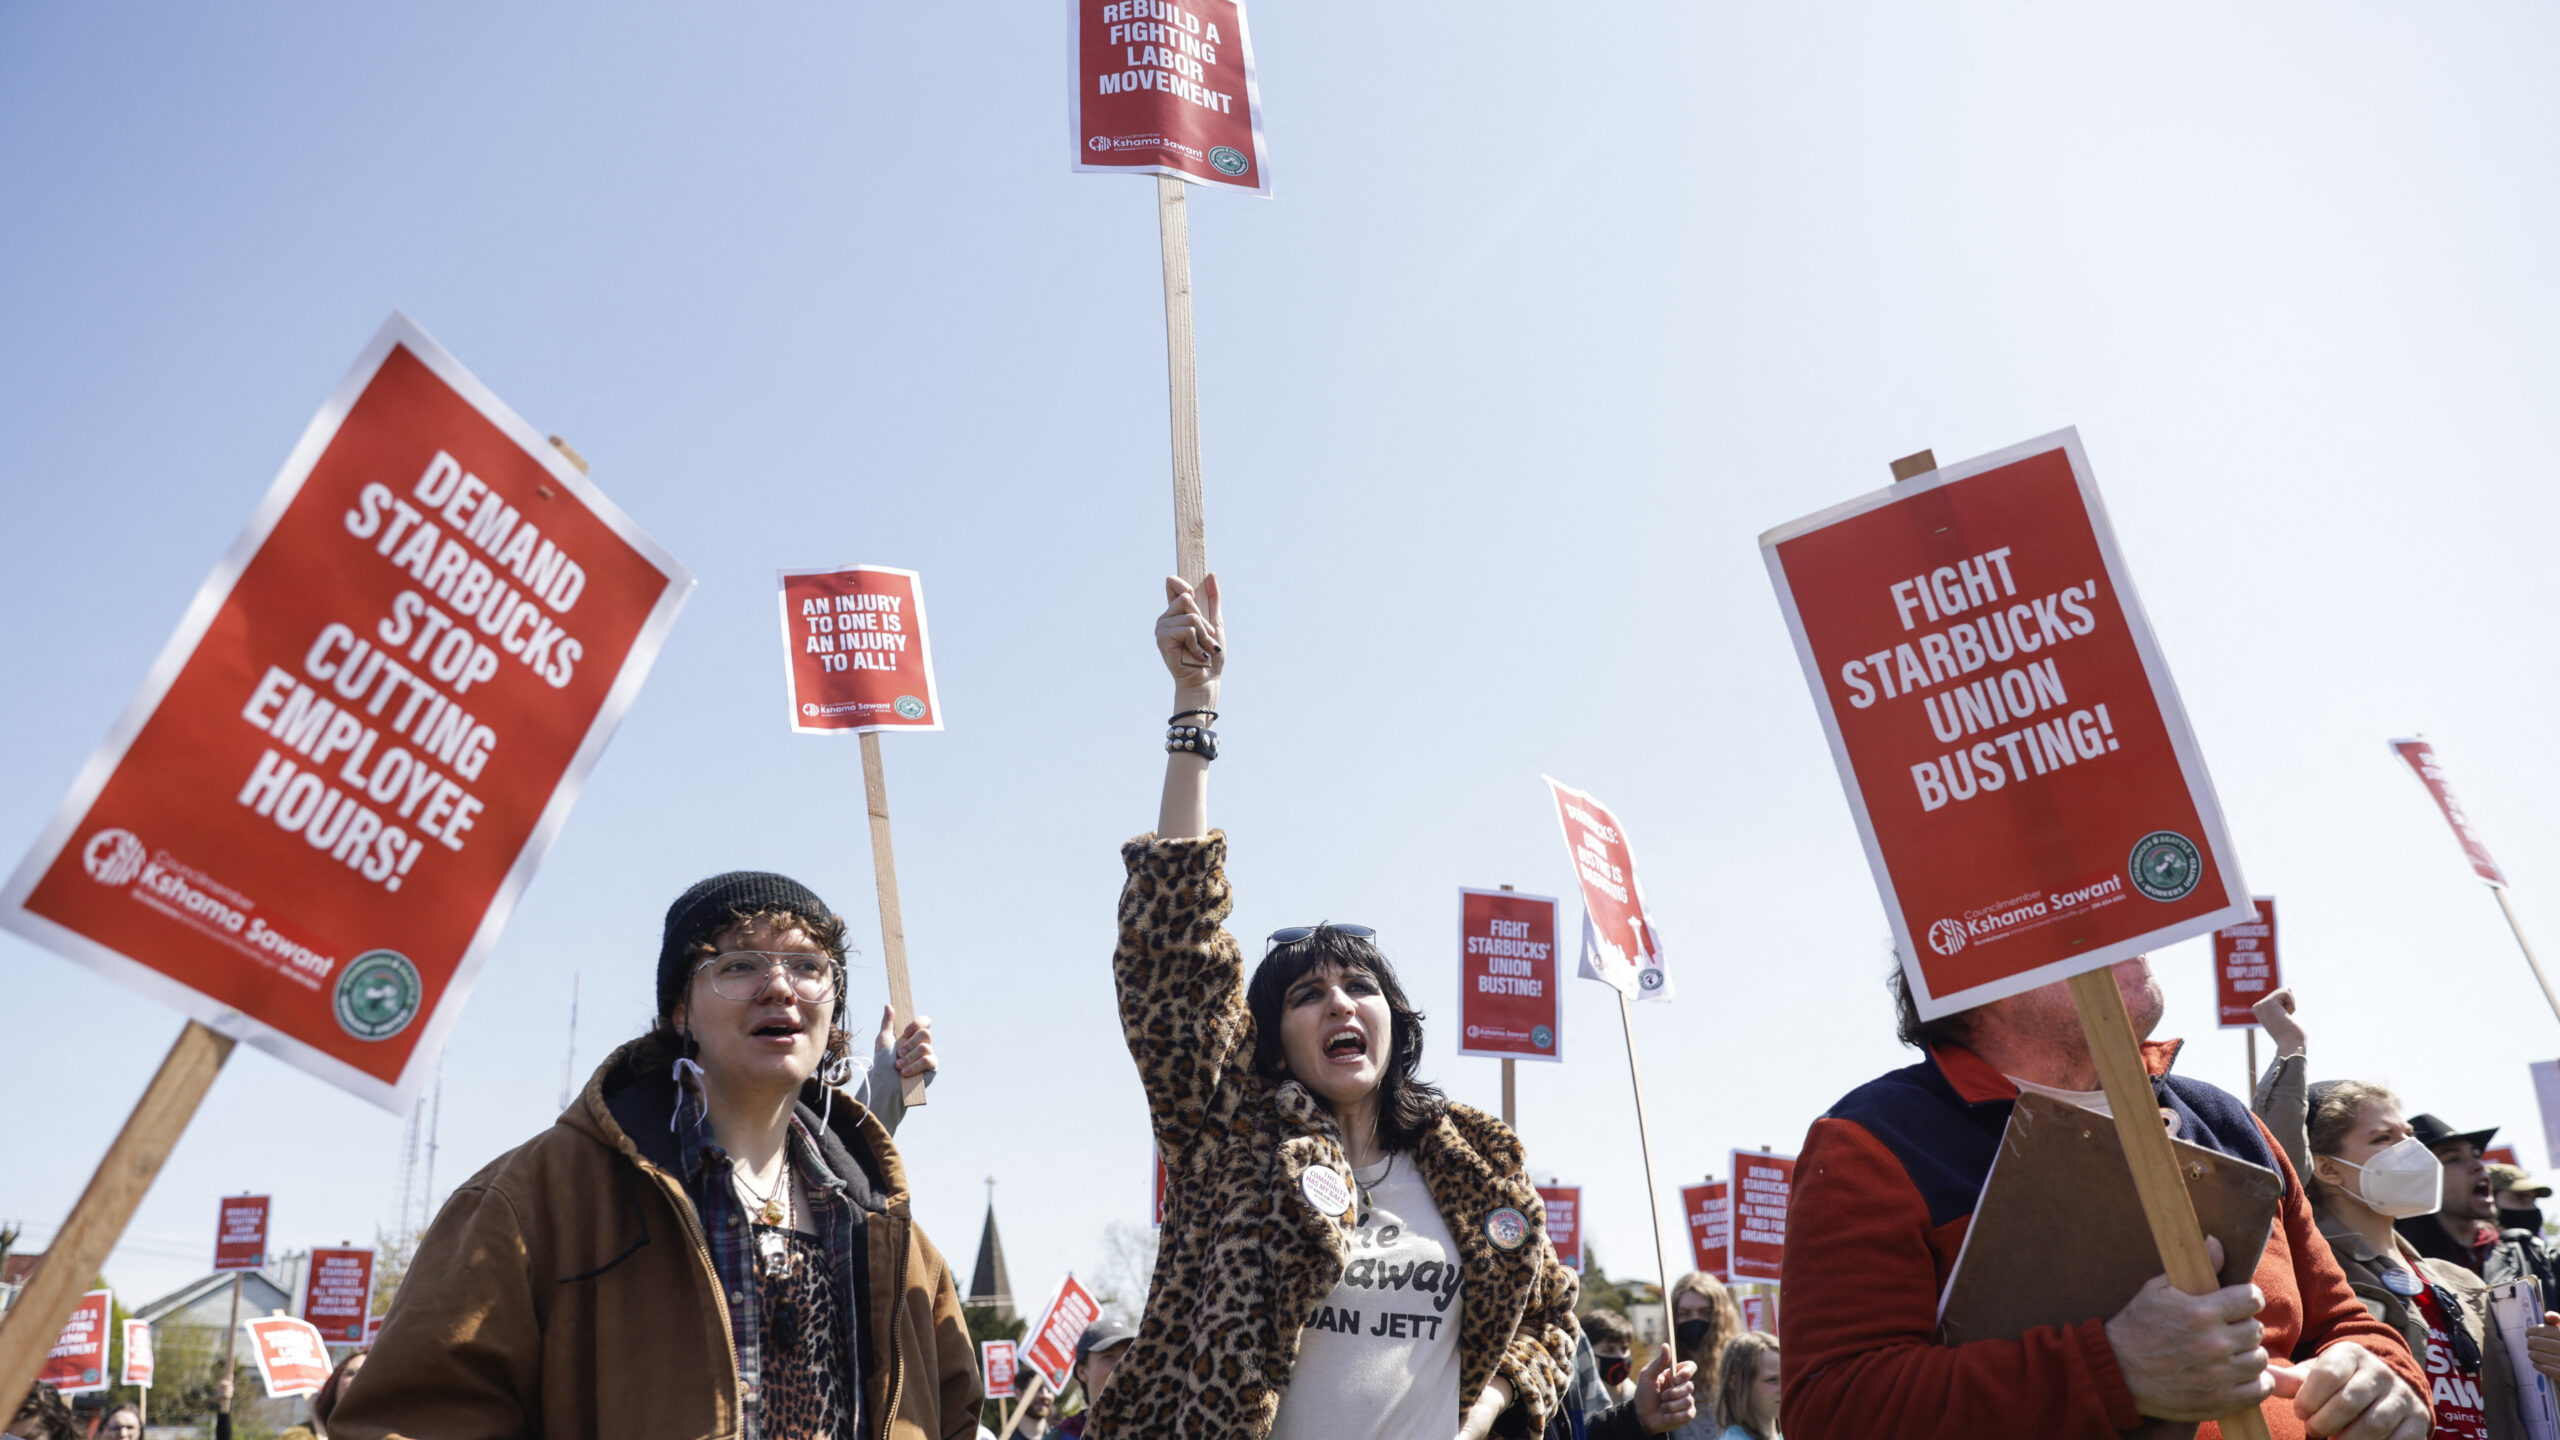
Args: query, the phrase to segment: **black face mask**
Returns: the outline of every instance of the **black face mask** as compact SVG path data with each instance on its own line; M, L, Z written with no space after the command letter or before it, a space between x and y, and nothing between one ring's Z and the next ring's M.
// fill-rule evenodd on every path
M1631 1362L1628 1356L1617 1356L1602 1355L1596 1356L1602 1381L1612 1388L1625 1382L1631 1373Z
M2501 1207L2498 1211L2498 1223L2501 1229L2523 1229L2539 1234L2543 1226L2543 1218L2539 1206L2517 1209Z
M1684 1353L1694 1352L1708 1337L1712 1328L1712 1321L1705 1319L1691 1319L1678 1322L1675 1327L1675 1336L1679 1349Z

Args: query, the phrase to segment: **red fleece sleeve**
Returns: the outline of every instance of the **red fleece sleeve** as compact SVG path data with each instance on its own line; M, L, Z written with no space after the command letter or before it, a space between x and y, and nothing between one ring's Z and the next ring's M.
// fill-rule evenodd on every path
M2099 1319L2067 1328L2039 1327L2016 1339L1945 1346L1935 1340L1939 1282L1927 1206L1893 1154L1858 1124L1825 1118L1812 1127L1799 1160L1791 1199L1783 1279L1783 1412L1789 1440L1975 1440L1984 1435L2031 1435L2043 1440L2110 1440L2140 1421Z

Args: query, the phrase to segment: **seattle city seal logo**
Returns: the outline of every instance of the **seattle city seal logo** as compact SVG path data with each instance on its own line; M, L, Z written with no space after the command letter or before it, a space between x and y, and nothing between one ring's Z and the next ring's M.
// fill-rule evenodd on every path
M2166 902L2181 899L2194 891L2200 882L2203 868L2200 851L2194 843L2179 833L2162 830L2145 835L2135 844L2128 859L2127 876L2136 890L2151 900Z
M1967 932L1961 924L1951 919L1940 919L1930 927L1927 938L1932 949L1942 956L1952 956L1964 949L1968 941Z
M96 832L83 847L82 860L85 871L98 883L113 886L129 883L139 874L147 858L147 849L133 832L119 828L108 828Z

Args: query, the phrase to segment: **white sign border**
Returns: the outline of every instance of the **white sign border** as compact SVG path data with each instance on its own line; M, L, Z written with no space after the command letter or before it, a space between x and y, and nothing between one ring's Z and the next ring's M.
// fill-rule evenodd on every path
M393 311L311 421L251 517L200 588L128 706L84 765L36 843L0 891L0 926L178 1010L198 1022L395 1113L405 1113L433 1066L512 910L562 827L580 789L634 699L696 581L689 571L614 505L573 463L403 312ZM537 462L614 533L666 576L668 584L636 635L612 686L490 903L435 1007L418 1021L419 1035L397 1080L389 1084L72 929L24 908L28 895L80 828L93 803L192 655L240 578L394 348L403 347Z
M1071 162L1071 173L1132 174L1167 175L1184 182L1267 199L1273 194L1258 73L1250 37L1247 0L1235 0L1238 34L1235 43L1242 56L1258 186L1252 187L1206 178L1167 164L1097 165L1083 161L1087 141L1082 120L1081 25L1080 6L1102 0L1067 0L1070 88L1070 150L1078 158Z
M1072 1284L1095 1304L1096 1314L1087 1326L1102 1319L1100 1300L1069 1270L1062 1278L1038 1313L1035 1320L1017 1341L1017 1389L1020 1369L1029 1368L1047 1382L1052 1393L1061 1393L1072 1380L1073 1357L1070 1357L1069 1376L1064 1381L1052 1376L1030 1356L1037 1340L1046 1329L1057 1306L1066 1296L1067 1287Z
M1782 1282L1776 1277L1739 1276L1739 1217L1738 1210L1742 1163L1746 1160L1784 1160L1789 1166L1789 1208L1791 1212L1797 1166L1800 1156L1760 1150L1731 1150L1729 1154L1730 1175L1725 1200L1725 1215L1727 1227L1727 1285L1758 1285L1778 1288Z
M1457 1026L1459 1042L1456 1053L1463 1057L1505 1059L1539 1063L1563 1063L1562 1042L1565 1030L1562 1024L1564 966L1560 956L1564 942L1560 898L1518 891L1461 886L1458 917L1459 961L1457 968L1458 1005ZM1474 1048L1466 1044L1465 896L1476 895L1544 902L1550 909L1552 921L1550 1006L1554 1012L1553 1029L1556 1041L1553 1054L1544 1055L1511 1051Z
M1635 859L1631 833L1609 805L1593 796L1542 773L1541 780L1550 787L1549 801L1566 846L1577 895L1583 903L1583 940L1577 963L1577 978L1592 978L1617 990L1632 1003L1667 1002L1676 997L1676 984L1667 964L1667 951L1652 924L1653 919ZM1631 962L1626 967L1626 985L1611 977L1589 961L1598 948L1595 928L1590 917L1591 893L1574 858L1579 850L1562 800L1568 795L1607 815L1619 834L1629 860L1628 886L1638 916L1656 943L1654 969L1661 975L1663 984L1653 993L1644 993L1641 982L1644 966Z
M152 1381L156 1374L156 1345L151 1322L127 1316L121 1328L122 1355L116 1368L120 1387L148 1390L154 1387ZM141 1381L134 1378L133 1353L133 1338L137 1329L141 1332L150 1365ZM112 1299L109 1312L112 1317Z
M317 1341L324 1361L329 1355L329 1347L325 1338L313 1324L297 1316L271 1314L243 1319L241 1325L251 1331L251 1353L268 1399L291 1398L315 1394L326 1385L325 1377L308 1389L296 1388L279 1391L263 1334L266 1329L299 1329L307 1331Z
M2217 1030L2248 1030L2258 1028L2254 1019L2245 1023L2221 1021L2220 992L2223 978L2220 957L2216 955L2213 962L2216 993ZM2282 973L2283 965L2279 947L2271 945L2267 953L2274 957L2277 985L2269 990L2284 988ZM2252 914L2250 920L2242 923L2256 923L2256 903L2263 901L2271 905L2277 900L2274 895L2251 895ZM2280 923L2271 917L2269 923L2269 940L2274 942Z
M316 1282L319 1255L324 1252L335 1254L361 1254L367 1256L367 1281L362 1302L366 1325L359 1328L369 1328L380 1259L380 1250L351 1246L317 1246L306 1248L302 1282L294 1313L317 1328L316 1322L310 1322L308 1314L312 1289ZM331 1340L323 1331L324 1347L331 1349L361 1347L365 1342L361 1335L354 1341Z
M862 563L823 568L778 570L777 595L785 641L783 655L786 701L791 728L795 733L825 736L857 735L864 733L932 733L945 729L934 667L920 573L910 569ZM907 723L831 727L807 726L800 723L800 701L794 664L796 653L791 628L794 617L790 608L789 585L794 578L837 575L863 572L906 577L914 603L915 641L923 662L927 703L931 710L932 724L922 725Z
M2175 685L2126 566L2075 426L1931 471L1763 532L1758 542L1856 824L1916 1006L1923 1019L1935 1019L2130 959L2248 918L2255 914L2228 827ZM2058 960L2015 976L1939 996L1931 995L1920 967L1915 936L1910 933L1843 739L1842 732L1778 552L1780 545L1835 523L2058 449L2064 452L2090 521L2104 569L2126 621L2205 834L2204 840L2226 884L2226 908L2165 925L2079 956Z

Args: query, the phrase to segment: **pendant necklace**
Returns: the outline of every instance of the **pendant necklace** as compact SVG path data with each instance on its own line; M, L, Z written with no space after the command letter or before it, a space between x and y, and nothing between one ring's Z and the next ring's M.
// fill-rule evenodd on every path
M762 1276L769 1281L779 1281L789 1276L790 1252L785 1234L791 1217L791 1169L786 1155L774 1192L769 1195L759 1195L739 1176L735 1184L760 1206L755 1219L766 1228L755 1235Z
M781 1166L774 1192L770 1194L758 1194L744 1176L743 1171L732 1168L737 1186L757 1207L756 1216L757 1222L769 1226L782 1224L787 1212L787 1195L790 1177L787 1155Z
M1373 1185L1382 1185L1392 1172L1395 1156L1391 1153L1374 1181L1363 1181L1357 1170L1351 1171L1359 1203L1355 1221L1355 1227L1365 1226L1374 1207L1371 1192Z

